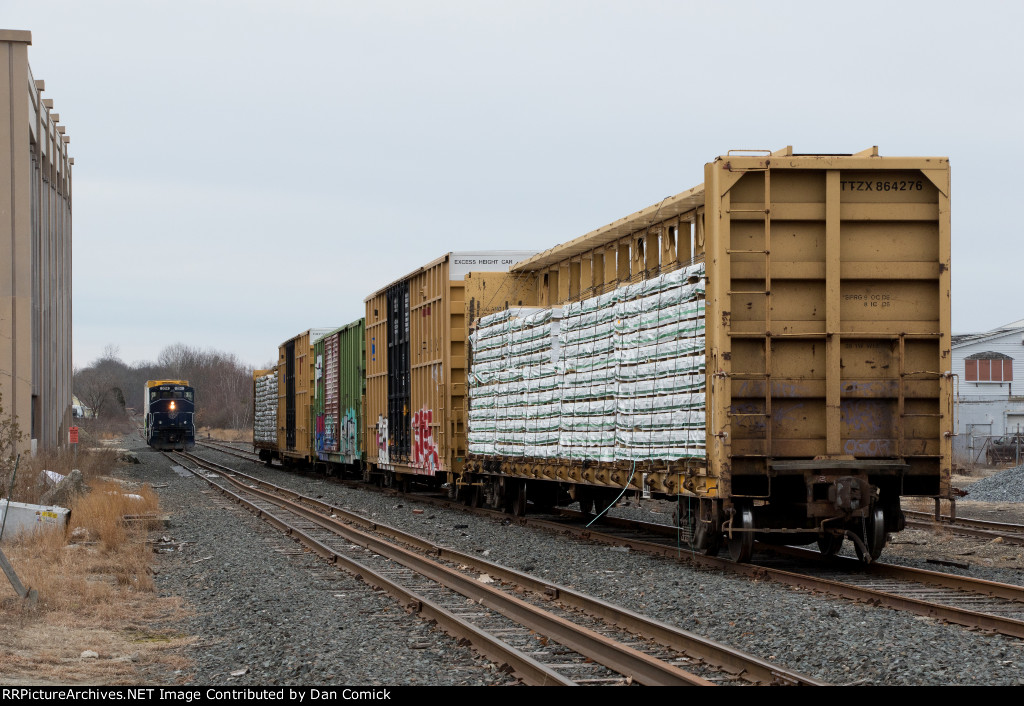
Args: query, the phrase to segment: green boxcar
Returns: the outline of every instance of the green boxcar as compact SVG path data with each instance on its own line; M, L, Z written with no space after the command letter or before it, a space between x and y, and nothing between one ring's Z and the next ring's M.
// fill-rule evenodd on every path
M315 420L315 450L319 461L331 464L360 465L364 457L362 445L362 409L365 392L365 320L361 319L326 334L313 345L316 370L316 391L312 406Z

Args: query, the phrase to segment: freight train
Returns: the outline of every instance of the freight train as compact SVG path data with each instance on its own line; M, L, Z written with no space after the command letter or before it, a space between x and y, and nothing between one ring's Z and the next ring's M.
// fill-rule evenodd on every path
M340 329L310 329L281 344L276 368L254 372L255 444L264 459L356 472L385 484L430 483L467 502L517 513L576 502L583 511L603 510L628 492L674 501L680 534L698 551L715 555L725 546L736 561L749 560L755 541L818 545L823 554L835 554L847 538L865 562L878 557L891 533L904 529L901 499L910 496L949 501L953 420L950 323L950 174L948 158L880 157L876 148L848 155L795 154L788 148L775 152L728 153L705 165L705 183L543 252L449 253L366 297L364 318Z
M195 427L194 423L195 405L195 391L186 380L155 380L146 382L143 405L144 415L144 433L147 444L155 449L166 450L191 450L195 443Z

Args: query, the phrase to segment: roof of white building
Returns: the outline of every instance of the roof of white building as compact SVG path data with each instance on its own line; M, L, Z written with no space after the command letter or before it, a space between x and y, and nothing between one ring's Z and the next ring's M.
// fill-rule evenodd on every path
M996 328L986 332L962 334L954 334L952 337L952 347L956 347L979 342L999 337L1014 332L1024 331L1024 318Z

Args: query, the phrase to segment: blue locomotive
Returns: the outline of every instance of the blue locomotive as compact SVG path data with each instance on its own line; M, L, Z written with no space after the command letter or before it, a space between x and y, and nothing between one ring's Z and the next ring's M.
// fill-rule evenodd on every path
M146 382L144 407L145 415L144 433L148 445L155 449L164 450L189 450L194 447L195 439L194 415L195 411L194 389L186 380L158 380Z

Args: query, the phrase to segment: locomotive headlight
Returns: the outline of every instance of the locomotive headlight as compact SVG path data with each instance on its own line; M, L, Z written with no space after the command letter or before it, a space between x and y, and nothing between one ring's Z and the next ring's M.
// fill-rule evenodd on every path
M170 404L170 409L173 410L175 409L175 402L171 401Z

